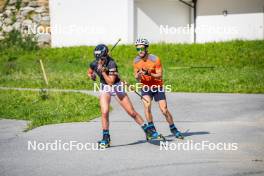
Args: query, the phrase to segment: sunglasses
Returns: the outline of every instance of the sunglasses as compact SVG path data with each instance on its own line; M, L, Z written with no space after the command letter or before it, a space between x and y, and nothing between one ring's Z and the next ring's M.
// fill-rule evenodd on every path
M143 47L139 47L141 48L136 48L136 49L138 52L145 51L145 48Z

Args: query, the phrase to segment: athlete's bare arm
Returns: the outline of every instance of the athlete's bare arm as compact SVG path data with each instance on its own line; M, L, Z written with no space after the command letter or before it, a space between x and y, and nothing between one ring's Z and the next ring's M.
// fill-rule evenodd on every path
M116 79L116 75L107 75L105 71L102 71L102 74L107 84L111 86L112 85L114 84Z
M94 72L95 71L90 68L88 68L87 72L87 76L91 79L95 81L96 80L96 76Z
M155 73L151 73L150 75L155 78L162 78L162 72L163 74L162 67L162 66L159 58L158 58L155 65Z

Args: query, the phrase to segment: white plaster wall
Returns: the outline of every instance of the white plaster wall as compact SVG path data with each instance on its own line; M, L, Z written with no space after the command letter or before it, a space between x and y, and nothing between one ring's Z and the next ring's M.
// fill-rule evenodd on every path
M179 32L179 28L187 27L188 23L190 26L191 20L190 7L187 6L181 3L176 0L135 0L135 37L143 37L148 38L152 42L159 42L184 43L188 43L192 41L192 32L185 31L183 32ZM164 30L160 30L162 25Z
M191 9L177 0L49 0L52 35L52 47L84 45L94 45L101 43L112 44L116 42L118 38L122 38L122 43L132 43L138 37L146 37L152 42L189 43L193 41L193 35L192 31L185 30L187 26L192 24L192 16ZM263 11L264 7L264 0L198 0L197 15L197 42L222 41L236 39L264 39L264 15ZM228 16L223 16L223 10L228 10ZM207 30L200 31L201 28Z
M197 42L221 41L237 39L244 39L249 40L260 39L264 39L264 31L263 27L264 19L263 14L264 4L264 0L198 0L198 4L197 11L198 9L197 25L198 29L205 28L207 25L207 30L197 30ZM222 15L224 10L228 12L227 16Z
M95 45L101 43L112 44L116 42L118 38L122 38L123 43L131 42L132 39L128 37L132 32L128 30L128 22L131 15L129 12L132 3L131 0L50 0L50 14L51 18L52 40L52 46L55 47L69 46L84 45Z

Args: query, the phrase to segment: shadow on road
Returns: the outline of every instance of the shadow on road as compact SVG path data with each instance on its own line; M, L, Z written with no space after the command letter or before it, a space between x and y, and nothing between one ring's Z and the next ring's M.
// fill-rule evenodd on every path
M211 133L208 131L203 131L193 132L189 132L189 130L185 131L187 132L182 133L184 137L192 136L199 135L207 135ZM171 134L166 136L164 137L173 137L175 136Z
M126 146L135 145L142 144L147 142L147 140L139 140L139 141L127 144L116 145L112 146L114 145L111 145L111 148L116 147L122 147Z
M148 141L146 140L139 140L139 141L127 144L124 144L111 146L111 148L114 147L119 147L128 146L141 144L145 143L149 143L155 145L160 146L160 142L162 142L162 140L160 139L155 139L153 140ZM166 139L166 141L170 142L174 140L172 140Z
M149 144L160 146L160 142L162 142L162 140L158 139L154 139L156 140L149 140L151 141L143 140L139 140L139 141L127 144L124 144L111 146L111 148L116 147L121 147L128 146L137 145L145 143L151 143ZM182 133L184 137L192 136L197 135L207 135L211 133L207 131L189 132L188 131L190 130L185 131L187 132ZM175 136L171 134L171 135L164 136L167 138L166 141L170 142L178 139L174 138L176 139L168 139L168 137L171 138L169 137L173 137Z

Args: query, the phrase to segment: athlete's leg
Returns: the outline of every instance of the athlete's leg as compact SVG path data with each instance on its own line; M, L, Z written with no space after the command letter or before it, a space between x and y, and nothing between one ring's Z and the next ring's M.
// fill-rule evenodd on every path
M150 128L154 131L156 131L155 124L154 126L153 120L153 116L151 110L151 105L153 97L153 93L151 89L149 87L145 86L145 87L143 86L141 91L141 95L148 101L146 102L147 101L143 101L144 105L144 110L146 118L146 119L148 123L149 128ZM147 88L149 89L146 89Z
M143 101L144 107L145 116L148 123L148 126L155 131L156 131L156 130L153 120L153 116L151 110L152 98L148 95L146 95L142 96L149 102Z
M111 99L111 95L110 94L105 92L101 92L100 95L99 99L100 101L101 112L102 120L102 129L105 130L109 130L109 108Z
M166 99L162 99L164 100L159 100L159 105L160 109L165 117L166 117L167 122L169 123L169 127L172 134L175 135L176 139L177 138L183 139L184 137L181 133L176 127L174 123L173 118L167 107L167 104Z
M144 107L144 111L145 113L146 119L148 122L152 122L153 120L152 112L151 111L152 99L149 95L145 95L143 96L144 98L145 99L149 102L147 102L143 100Z
M140 126L144 125L144 121L142 117L135 111L133 106L127 94L125 93L121 94L117 94L116 98L117 100L127 113L135 120L137 124L142 125Z
M102 136L103 134L102 140L99 141L99 146L102 148L109 147L110 145L110 140L109 125L109 107L111 99L111 94L103 91L101 92L100 93L100 97L99 97L101 109L102 123Z
M170 125L174 124L173 118L167 107L167 103L165 99L164 100L160 100L158 101L159 105L159 107L163 115L165 116L166 120L169 124Z
M126 94L118 95L117 93L117 100L120 104L126 111L136 122L136 123L140 125L146 134L146 136L147 140L155 138L158 138L160 136L157 132L152 130L148 125L144 124L144 121L142 117L135 111L133 106L127 94L125 93Z

